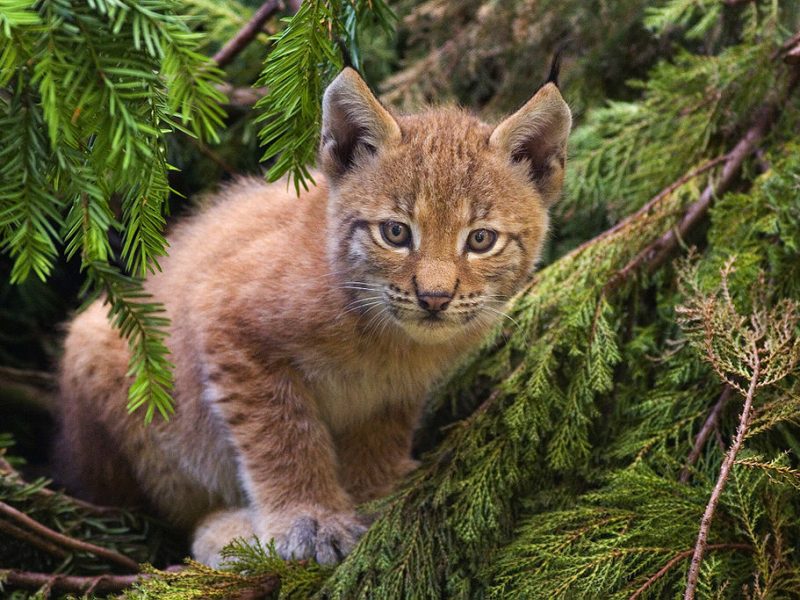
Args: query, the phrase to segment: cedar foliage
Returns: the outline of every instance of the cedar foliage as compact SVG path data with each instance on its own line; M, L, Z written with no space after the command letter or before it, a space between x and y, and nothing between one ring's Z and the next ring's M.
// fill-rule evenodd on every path
M398 41L383 48L401 61L381 86L386 101L407 109L425 101L456 100L492 117L526 100L556 47L564 45L564 94L579 115L570 143L567 185L546 265L518 298L493 336L436 393L417 445L424 461L393 496L368 507L380 515L352 554L336 569L276 559L270 549L244 542L233 544L227 569L219 572L191 563L179 574L153 570L124 594L126 598L226 597L270 590L284 598L663 598L683 595L700 523L735 435L750 378L755 382L748 424L713 515L698 578L697 598L794 598L800 588L800 559L794 549L800 540L800 382L797 376L800 353L800 162L797 52L800 6L788 1L718 2L681 0L598 2L408 0L399 4ZM261 101L261 123L227 124L221 149L247 146L245 131L260 127L274 178L289 171L302 186L316 139L321 89L347 53L358 55L358 27L380 40L379 27L390 19L381 3L308 2L272 40L260 83L274 91ZM20 94L30 110L5 116L39 148L51 142L42 89ZM144 560L141 546L159 526L120 518L119 528L105 540L95 529L76 533ZM67 197L60 180L37 170L27 201L51 209L33 217L57 222L52 200ZM54 513L31 508L38 486L4 474L1 499L45 521ZM39 27L22 0L0 0L5 40L19 29ZM16 269L43 270L38 247L50 232L25 246L6 241ZM224 41L230 16L198 0L185 5ZM56 565L42 551L25 546L32 557L25 567L90 574L88 563ZM185 128L165 80L159 79L165 127ZM139 251L127 266L151 264L162 247L138 240L122 256ZM40 223L21 213L1 229L5 236ZM136 280L112 270L121 290L135 289ZM109 220L88 239L104 248ZM41 81L23 70L14 75L30 87ZM2 98L10 104L20 86L8 86ZM754 374L753 353L766 360ZM122 215L123 227L130 239L132 222ZM94 14L95 3L74 10ZM147 560L169 561L164 552ZM115 190L129 180L114 177Z

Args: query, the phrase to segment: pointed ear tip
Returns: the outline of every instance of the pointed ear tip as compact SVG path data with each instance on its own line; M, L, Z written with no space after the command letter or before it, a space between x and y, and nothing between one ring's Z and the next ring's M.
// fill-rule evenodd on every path
M554 95L559 97L563 99L563 94L562 96L561 90L555 82L549 81L540 87L536 94L537 95L541 94L544 95Z
M363 80L362 78L356 70L348 66L342 69L342 70L336 78L336 80L339 80L351 82L351 83L362 82Z

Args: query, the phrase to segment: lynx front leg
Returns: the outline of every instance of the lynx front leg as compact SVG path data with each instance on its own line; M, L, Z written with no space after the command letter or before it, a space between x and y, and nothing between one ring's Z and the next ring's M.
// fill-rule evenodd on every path
M352 500L337 479L338 466L334 449L328 430L317 418L314 404L304 386L289 368L277 369L266 375L256 361L248 361L239 350L208 369L208 401L225 422L238 457L240 476L250 503L249 512L254 533L264 542L274 539L279 553L285 558L313 558L324 564L336 563L350 551L364 531L353 510ZM248 514L240 512L228 520L237 531L243 529L241 522ZM225 532L225 526L213 530Z
M408 405L389 406L381 413L370 418L360 425L350 428L338 435L335 440L341 467L341 478L346 489L357 503L364 502L384 496L391 492L400 480L417 466L417 462L411 458L411 449L413 432L419 419L420 407Z

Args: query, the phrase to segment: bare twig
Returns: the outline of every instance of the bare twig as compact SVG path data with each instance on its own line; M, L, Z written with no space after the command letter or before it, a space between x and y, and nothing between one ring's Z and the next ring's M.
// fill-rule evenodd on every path
M630 226L644 216L648 214L663 200L668 197L678 189L693 179L717 166L728 158L727 154L715 158L708 161L699 167L687 173L672 183L661 191L644 205L635 212L620 221L610 228L580 245L570 252L569 255L577 255L600 240L605 239L618 232Z
M27 543L51 555L61 558L66 558L69 554L67 551L46 540L32 534L32 533L4 520L0 519L0 531L13 537L19 540Z
M284 7L280 0L267 0L256 11L251 18L212 58L219 67L223 67L231 62L258 34L262 29L265 23L279 10Z
M797 64L800 60L800 32L797 32L785 42L773 57L773 59L777 56L782 56L784 62L791 64Z
M137 562L113 550L70 537L55 531L38 522L5 503L0 501L0 513L31 530L42 537L69 549L90 553L107 560L134 572L140 570Z
M635 600L654 584L670 570L678 564L693 554L694 550L690 549L678 554L671 559L657 572L653 575L629 597L629 600ZM750 546L746 544L736 543L728 544L715 544L707 546L707 550L711 551L716 550L751 550Z
M152 577L150 574L124 575L74 576L12 570L0 570L0 582L4 579L7 584L18 587L30 589L37 589L41 588L85 594L92 592L99 593L119 592L129 587L141 579Z
M119 507L97 505L45 487L43 487L35 491L36 494L47 497L60 496L70 503L82 509L97 515L118 514L124 510ZM3 456L0 452L0 476L4 476L12 478L16 480L22 481L22 477L18 472Z
M701 562L707 546L708 535L716 507L726 484L731 469L742 444L750 423L753 401L759 382L761 367L758 345L753 343L753 368L749 386L740 418L736 436L726 455L721 467L718 477L702 518L697 540L693 553L684 596L684 600L693 600L695 596Z
M126 575L74 576L15 570L0 570L0 581L19 588L55 590L83 594L121 592L138 582L160 576L156 573L145 573ZM250 578L246 588L225 596L231 600L254 600L268 597L280 584L280 578L276 575L265 575Z
M693 448L688 457L686 465L682 470L679 477L679 481L683 483L688 482L690 474L690 469L697 461L710 435L716 429L721 413L731 396L733 391L731 387L726 385L708 416L703 426L696 437Z
M0 454L0 475L4 475L14 477L18 477L17 471L3 458L2 454Z
M0 366L0 388L5 396L11 394L17 397L22 397L27 404L49 411L53 409L56 386L56 378L51 374L44 372L11 368L11 367Z
M59 495L65 499L70 503L75 505L80 508L96 515L105 515L118 514L125 511L123 508L114 506L105 506L94 504L66 494L62 492L55 491L48 488L40 488L37 493L44 496L55 496ZM129 509L133 507L125 507Z
M268 90L264 87L235 87L228 83L222 83L215 86L218 90L225 94L228 100L226 106L241 109L249 109L267 94Z
M189 137L191 143L197 148L199 152L206 156L225 172L231 175L237 175L241 172L216 152L210 148L200 140L194 137Z
M650 272L656 270L672 253L679 243L704 217L715 197L729 189L734 182L744 161L754 150L779 115L779 108L776 102L769 102L758 109L754 122L730 153L725 156L722 172L718 181L709 183L698 199L688 207L680 221L672 228L655 240L639 253L611 278L604 288L604 293L618 287L644 266Z

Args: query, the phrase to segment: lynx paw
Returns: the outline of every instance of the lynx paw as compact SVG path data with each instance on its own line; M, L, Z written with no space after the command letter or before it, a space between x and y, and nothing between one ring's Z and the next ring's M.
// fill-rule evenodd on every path
M355 514L335 513L323 516L300 515L292 521L286 534L276 539L276 548L280 556L286 559L297 559L312 558L321 564L329 565L338 563L351 551L366 529Z
M223 510L212 513L203 519L195 530L191 549L192 555L197 561L218 569L222 563L221 552L222 548L236 538L252 538L254 531L249 512L245 509L237 510Z

